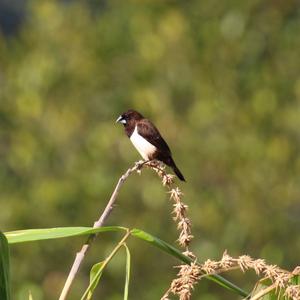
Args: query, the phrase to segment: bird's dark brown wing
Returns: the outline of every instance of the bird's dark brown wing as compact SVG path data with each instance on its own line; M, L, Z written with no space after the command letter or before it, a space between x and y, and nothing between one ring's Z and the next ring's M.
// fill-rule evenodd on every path
M167 155L171 155L171 152L169 147L165 141L160 134L157 128L147 119L143 119L138 122L137 127L138 133L142 136L149 142L157 148L160 152L164 152Z

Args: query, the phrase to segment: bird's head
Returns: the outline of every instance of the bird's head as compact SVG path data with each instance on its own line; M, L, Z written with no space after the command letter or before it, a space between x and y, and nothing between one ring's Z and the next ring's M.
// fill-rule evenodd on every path
M117 118L116 123L121 123L125 126L127 126L131 124L135 124L135 122L144 118L140 113L134 110L130 109L122 114Z

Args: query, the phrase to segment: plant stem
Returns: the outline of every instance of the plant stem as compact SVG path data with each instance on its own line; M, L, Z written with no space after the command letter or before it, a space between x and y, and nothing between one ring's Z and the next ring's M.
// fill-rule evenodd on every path
M76 256L62 291L60 295L59 300L65 300L70 290L72 284L78 272L82 262L86 254L97 235L98 234L91 234L88 238L85 244L84 244L79 252L77 252ZM128 169L120 178L103 212L97 221L95 222L93 227L96 228L102 227L105 222L109 216L114 206L116 199L121 188L124 183L129 176L135 171L139 170L143 165L145 161L140 161L135 163L134 167Z

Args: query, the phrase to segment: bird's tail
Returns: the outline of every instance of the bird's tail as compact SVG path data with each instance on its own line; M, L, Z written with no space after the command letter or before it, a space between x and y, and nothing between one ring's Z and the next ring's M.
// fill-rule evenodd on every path
M178 169L176 165L175 165L171 168L173 168L173 170L177 176L181 181L186 181L180 170Z
M172 168L174 172L181 181L186 181L183 175L176 165L173 159L171 158L173 157L171 157L168 165Z

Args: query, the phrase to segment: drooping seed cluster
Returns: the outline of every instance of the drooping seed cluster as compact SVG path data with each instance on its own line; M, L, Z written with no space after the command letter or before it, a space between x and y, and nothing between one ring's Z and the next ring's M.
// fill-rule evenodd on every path
M178 296L180 300L187 300L191 299L193 288L194 290L194 286L199 280L199 278L201 274L199 267L196 263L191 263L189 266L188 264L179 266L179 271L177 275L179 277L173 280L169 289L161 299L162 300L169 300L169 294L172 293Z
M247 255L243 255L236 258L231 257L225 250L221 260L217 261L208 259L202 264L197 263L197 258L188 248L193 236L191 230L191 222L187 216L188 206L182 202L183 194L179 188L174 186L174 180L175 176L165 172L165 166L161 163L157 161L151 161L141 165L149 167L155 171L162 180L162 184L169 189L170 198L173 202L173 208L172 213L174 221L177 222L177 226L179 232L178 244L186 250L182 253L193 259L194 262L178 266L179 270L177 278L173 280L170 287L160 300L169 300L169 295L173 294L178 296L180 300L190 300L195 284L204 277L208 275L218 274L230 271L230 270L239 269L243 272L252 269L258 276L262 276L271 280L273 284L273 289L278 293L283 293L286 298L293 300L300 300L300 285L292 284L291 279L295 276L300 275L300 266L296 267L292 273L282 269L275 265L269 265L262 259L254 259ZM269 292L270 288L269 286L265 293Z
M182 202L183 194L179 188L180 187L174 187L175 180L174 182L175 175L167 174L165 170L165 166L159 162L155 161L148 162L146 165L155 171L162 180L163 186L167 187L170 198L173 202L173 209L172 211L173 219L177 224L177 228L179 231L179 235L178 240L179 245L186 250L182 253L187 256L188 256L194 260L196 257L189 249L188 247L193 237L191 229L191 222L187 215L188 205ZM185 265L179 266L180 269L178 275L179 277L173 281L170 288L166 294L161 299L167 300L170 292L171 292L179 296L180 300L185 300L190 299L192 292L194 284L196 284L198 280L199 274L199 270L196 264L192 263L191 265Z
M174 221L177 222L177 228L180 232L179 235L178 242L181 247L185 248L185 254L188 254L193 257L193 254L188 250L188 246L193 238L193 236L191 233L191 222L187 215L188 206L184 203L182 201L183 194L179 188L174 186L174 180L175 176L170 174L166 173L164 165L157 161L150 161L146 165L155 171L162 180L163 186L167 187L169 191L170 198L173 202L173 208L172 212Z
M284 295L290 299L295 300L299 300L300 298L300 285L291 285L287 287L285 291Z
M276 289L285 289L290 283L291 278L296 275L300 274L298 266L294 271L290 272L282 269L275 265L270 265L266 264L265 260L261 259L254 259L247 255L243 255L236 258L232 257L225 251L221 260L220 261L216 261L208 259L202 264L198 264L201 271L207 274L213 274L225 272L234 269L239 269L243 272L252 269L257 273L255 274L271 279L274 284Z
M179 271L176 279L173 280L169 289L163 297L162 300L168 300L169 294L178 295L180 300L187 300L191 299L191 293L196 283L202 278L208 275L224 273L234 269L239 269L243 272L251 269L255 271L257 275L262 276L271 280L273 284L274 289L277 293L282 292L289 299L296 300L300 300L300 285L292 284L291 279L295 276L300 275L300 268L296 267L292 273L282 269L275 265L269 265L262 259L254 259L247 255L243 255L236 258L231 257L227 252L224 252L222 259L218 261L208 259L202 264L193 263L190 265L183 265L179 266Z

